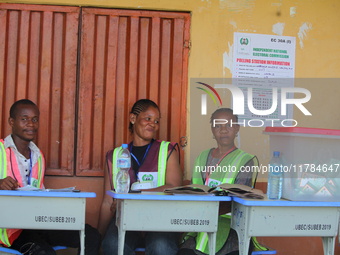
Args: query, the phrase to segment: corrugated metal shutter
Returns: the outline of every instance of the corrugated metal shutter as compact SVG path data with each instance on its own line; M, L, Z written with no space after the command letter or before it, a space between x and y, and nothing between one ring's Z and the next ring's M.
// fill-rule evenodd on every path
M76 77L78 28L78 22L80 9L75 7L68 7L16 4L0 4L0 104L2 108L0 112L0 136L4 137L12 132L7 122L10 106L19 99L28 98L37 104L40 110L40 127L36 141L39 147L45 155L47 160L47 174L74 175L74 148Z
M120 10L84 8L82 14L81 57L80 70L78 127L77 148L77 175L84 176L102 176L105 162L105 153L109 150L131 140L128 129L129 119L129 111L136 100L143 98L148 98L154 101L160 106L161 116L159 139L179 142L181 136L186 136L186 105L188 48L184 46L189 39L190 14L165 12ZM181 152L183 163L183 150Z

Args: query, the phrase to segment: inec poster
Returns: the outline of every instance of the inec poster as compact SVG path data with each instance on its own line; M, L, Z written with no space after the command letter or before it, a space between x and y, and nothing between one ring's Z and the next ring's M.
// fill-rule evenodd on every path
M260 119L264 121L265 125L272 126L273 122L267 120L280 120L293 118L293 109L292 105L287 106L285 117L281 115L281 92L280 88L285 87L294 87L295 61L295 52L296 42L295 37L256 34L244 33L238 33L234 32L234 39L233 66L232 72L233 84L241 89L245 96L245 100L244 104L245 114L239 119ZM266 110L276 106L276 110L272 114L263 116L254 114L248 109L248 88L252 88L252 104L255 109L260 110ZM277 106L272 104L273 92L273 87L277 88ZM286 98L293 98L293 94L288 94Z

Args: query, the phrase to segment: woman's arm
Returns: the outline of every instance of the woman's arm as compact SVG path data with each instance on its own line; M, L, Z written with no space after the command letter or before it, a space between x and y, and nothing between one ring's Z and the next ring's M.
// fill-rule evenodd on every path
M251 171L242 171L244 172L239 172L236 178L234 183L236 184L240 184L245 185L251 187L252 187L253 180L253 172ZM244 165L245 167L249 166L250 168L255 165L254 160L255 159L251 159Z
M98 230L102 237L103 238L104 238L106 231L107 227L115 212L116 208L116 201L113 202L113 198L110 196L106 194L106 191L111 189L109 174L107 165L105 165L104 174L104 186L102 204L100 210L98 224Z

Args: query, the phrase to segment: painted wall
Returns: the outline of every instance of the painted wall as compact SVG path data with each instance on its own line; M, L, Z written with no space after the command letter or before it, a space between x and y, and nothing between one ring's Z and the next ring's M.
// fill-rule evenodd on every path
M0 0L1 2L47 4L85 6L93 6L107 8L143 9L156 10L179 11L191 12L191 49L189 59L189 84L191 78L231 78L231 72L233 49L233 32L240 32L289 36L296 36L296 78L312 78L312 80L302 79L297 87L304 87L311 91L312 99L305 106L314 116L306 117L295 107L294 112L294 118L299 122L299 126L321 128L340 129L340 100L338 99L340 90L338 79L340 78L340 47L338 47L340 39L340 2L336 0L301 0L297 1L289 0L282 1L278 0L269 1L259 0L172 0L168 1L150 0L129 1L113 0L16 0L10 1ZM278 254L322 254L321 238L313 238L297 239L291 238L260 238L262 242L279 250ZM263 128L245 128L240 131L241 148L249 153L256 154L262 164L268 164L269 158L269 148L268 137L262 135ZM189 142L189 146L185 148L186 154L186 178L190 177L190 154L196 155L200 152L191 147ZM99 200L102 195L98 187L94 188L93 184L100 186L102 182L101 178L86 178L87 189L96 190ZM64 178L53 177L47 180L51 183L62 183ZM188 117L188 137L190 142L190 121ZM84 183L83 179L74 178L76 183ZM188 115L190 118L190 98L188 98ZM335 253L340 254L339 246ZM265 184L259 185L265 190ZM266 181L265 177L259 181ZM92 218L91 223L97 221ZM326 78L338 78L332 80ZM190 96L190 84L188 94Z
M175 0L166 2L153 0L135 1L97 0L16 0L10 1L0 0L0 2L45 4L84 6L94 6L108 8L142 9L176 11L187 11L192 13L191 30L191 39L192 43L189 60L189 84L191 78L231 78L233 47L233 32L239 32L293 36L297 37L296 52L296 78L323 78L319 80L313 80L313 85L308 79L298 84L299 88L303 86L311 91L312 99L305 105L314 116L306 118L298 109L294 109L294 118L299 122L299 126L340 129L340 115L337 110L340 106L340 102L337 97L338 93L338 81L325 79L326 78L339 78L340 52L338 45L340 34L340 20L339 11L340 5L337 0L329 1L266 1L244 0L239 1L225 0L216 1L200 0ZM241 130L241 140L246 142L242 142L242 149L258 155L262 163L268 163L268 143L260 128ZM188 117L188 135L190 141L190 121ZM189 168L189 157L187 157L186 168ZM191 144L185 150L189 154ZM190 98L188 98L188 109L190 105ZM190 109L188 111L190 118Z

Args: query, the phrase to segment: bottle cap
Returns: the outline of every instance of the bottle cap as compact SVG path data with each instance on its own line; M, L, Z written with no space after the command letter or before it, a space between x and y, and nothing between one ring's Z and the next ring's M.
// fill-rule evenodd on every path
M279 156L280 154L280 152L278 151L274 151L273 154L275 156Z
M122 144L122 148L125 149L129 148L128 147L128 144Z

